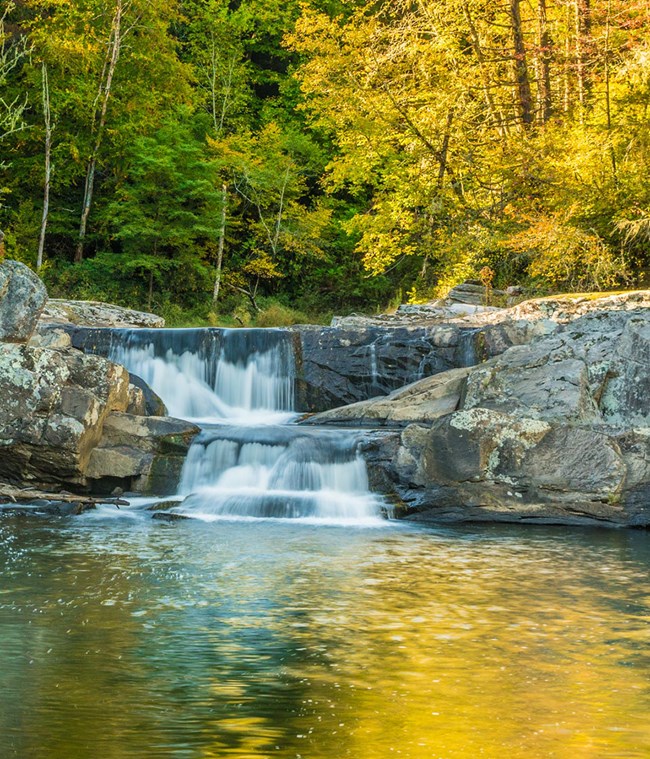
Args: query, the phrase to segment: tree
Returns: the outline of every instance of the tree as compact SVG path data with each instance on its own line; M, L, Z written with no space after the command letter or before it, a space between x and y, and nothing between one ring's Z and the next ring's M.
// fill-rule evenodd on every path
M13 3L8 3L0 17L0 141L26 128L27 125L23 117L28 101L26 95L18 94L13 96L8 94L8 84L10 79L26 60L29 53L29 48L25 38L12 39L6 28L6 19L15 7Z
M293 274L300 270L304 257L321 255L320 236L330 220L330 211L317 203L311 204L309 198L309 175L318 175L322 158L319 150L308 138L291 132L283 132L277 124L269 123L256 135L240 135L225 141L210 141L212 148L222 165L230 172L232 188L243 202L240 212L247 222L250 235L245 259L240 261L240 271L235 283L231 274L230 280L234 287L247 296L255 311L259 310L256 299L260 282L272 280Z
M50 186L51 174L52 168L51 163L52 125L50 104L49 83L46 64L43 61L42 68L42 97L43 113L45 133L44 156L45 169L44 175L43 207L36 265L37 272L42 267L46 233L49 210Z

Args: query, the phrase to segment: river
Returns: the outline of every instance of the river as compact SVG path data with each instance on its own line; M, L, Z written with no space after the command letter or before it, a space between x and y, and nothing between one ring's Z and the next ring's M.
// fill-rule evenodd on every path
M111 355L150 383L176 415L198 419L204 429L190 449L169 521L155 520L142 498L125 507L105 506L75 518L1 517L0 524L0 759L195 759L213 757L304 759L475 759L650 757L650 543L646 532L505 526L431 528L384 519L387 504L371 492L354 431L305 428L295 424L293 360L286 336L273 330L117 332Z
M650 755L650 593L647 582L650 551L647 532L495 526L434 529L389 522L374 528L339 527L278 520L158 523L137 513L107 507L75 519L30 520L4 517L0 523L0 737L0 756L24 759L85 759L89 757L278 757L380 759L397 755L409 759L498 757L646 757Z

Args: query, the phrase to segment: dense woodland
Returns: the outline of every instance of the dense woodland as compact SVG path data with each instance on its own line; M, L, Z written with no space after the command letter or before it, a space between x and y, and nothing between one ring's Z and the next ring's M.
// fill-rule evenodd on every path
M650 0L304 0L17 0L5 5L0 28L0 221L6 254L39 269L53 295L103 300L164 312L173 323L226 320L271 324L335 310L373 310L400 300L425 300L489 266L495 285L524 284L533 292L610 289L645 284L650 263Z

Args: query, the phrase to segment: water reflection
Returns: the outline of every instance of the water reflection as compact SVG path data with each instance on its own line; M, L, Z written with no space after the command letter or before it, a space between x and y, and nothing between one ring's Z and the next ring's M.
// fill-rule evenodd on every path
M36 523L4 518L0 523L0 737L0 757L71 759L85 757L285 757L381 759L395 755L412 759L471 757L646 757L650 754L649 545L646 533L497 527L427 530L402 525L373 531L272 523L160 523L127 519L83 519Z

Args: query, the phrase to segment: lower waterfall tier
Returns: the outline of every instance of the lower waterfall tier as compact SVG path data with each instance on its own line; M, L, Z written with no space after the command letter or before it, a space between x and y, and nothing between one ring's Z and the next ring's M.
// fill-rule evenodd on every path
M205 430L192 445L183 470L179 493L185 499L173 511L191 516L227 517L350 519L378 518L382 512L382 502L369 492L366 465L358 451L356 433L285 426L244 427L240 426L211 426Z

